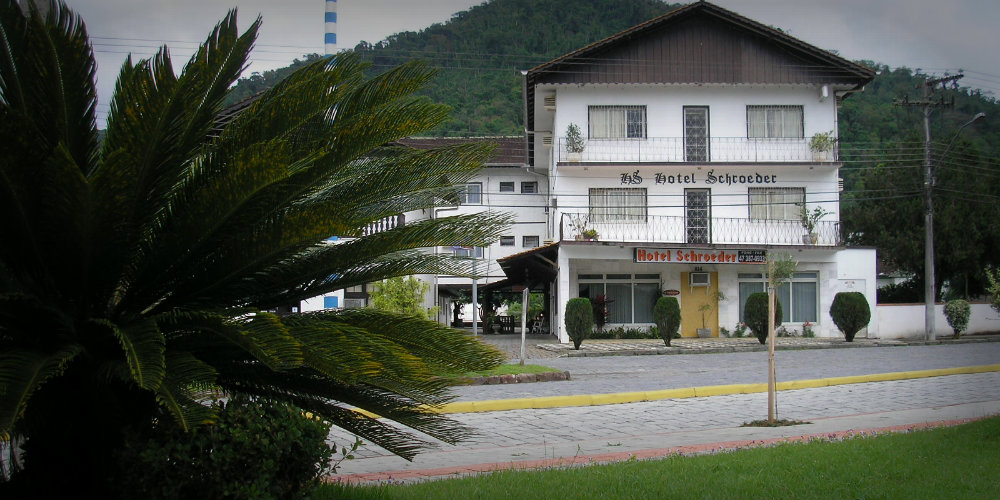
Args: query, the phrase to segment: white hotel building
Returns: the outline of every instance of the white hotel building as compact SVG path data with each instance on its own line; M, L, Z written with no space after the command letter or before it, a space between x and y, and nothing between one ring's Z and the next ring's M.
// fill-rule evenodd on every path
M488 289L529 287L548 296L547 327L562 342L569 342L563 323L566 301L575 297L608 297L608 325L651 326L653 302L664 294L678 296L682 310L682 336L693 337L702 326L718 337L720 326L732 330L742 319L742 305L749 294L765 288L761 262L770 253L788 254L799 263L793 279L779 290L786 328L800 331L807 321L819 337L840 335L827 312L836 292L859 291L876 304L875 249L844 247L839 220L838 104L874 78L873 71L710 3L698 1L524 72L525 131L519 160L489 166L471 190L481 189L481 200L455 210L512 210L520 219L509 235L482 253ZM448 287L468 286L469 280L429 277L437 284L435 304L446 304ZM800 221L801 207L827 212L809 233ZM569 151L566 135L571 123L581 130L583 151ZM831 148L815 152L809 143L827 133L833 139ZM525 196L519 190L524 183L534 183L535 192ZM877 336L874 306L869 336ZM716 291L727 298L716 303ZM598 234L587 239L585 229Z

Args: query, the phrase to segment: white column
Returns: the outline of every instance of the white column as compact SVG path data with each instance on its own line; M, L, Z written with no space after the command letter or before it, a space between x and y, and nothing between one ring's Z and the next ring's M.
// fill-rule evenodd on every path
M565 328L564 320L566 312L566 304L569 299L577 294L570 294L570 279L571 271L566 247L560 247L558 257L557 296L557 313L553 319L555 331L560 343L568 343L570 340Z

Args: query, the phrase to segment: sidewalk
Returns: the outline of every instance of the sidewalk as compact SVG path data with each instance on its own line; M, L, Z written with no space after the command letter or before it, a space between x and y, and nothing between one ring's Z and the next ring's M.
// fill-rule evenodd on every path
M766 393L717 392L718 396L657 399L598 406L572 406L452 414L448 417L479 431L477 436L456 446L433 442L438 447L420 454L411 464L370 444L362 448L334 479L354 482L403 481L445 477L508 468L535 468L663 456L674 453L693 453L769 444L782 440L825 439L860 433L908 430L941 423L952 424L1000 413L1000 342L876 349L846 350L801 350L782 353L778 380L824 379L817 374L855 375L855 383L832 386L815 385L778 392L778 417L811 422L805 425L772 428L740 427L745 422L766 417ZM571 381L461 388L459 402L480 402L484 399L497 399L524 408L558 394L582 394L611 400L625 391L651 386L660 389L706 393L704 385L726 384L739 379L759 383L761 374L745 372L758 365L765 353L721 352L691 356L662 356L551 358L542 362L575 372ZM871 382L879 379L878 372L921 369L962 374ZM354 441L353 437L336 431L330 436L338 445ZM993 364L977 374L973 367ZM966 367L951 372L943 371L944 367Z

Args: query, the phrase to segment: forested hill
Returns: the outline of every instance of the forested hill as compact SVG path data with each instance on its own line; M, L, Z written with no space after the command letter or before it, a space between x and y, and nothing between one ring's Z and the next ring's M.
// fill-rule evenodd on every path
M651 0L492 0L454 15L450 21L433 25L419 32L398 33L374 44L363 42L352 49L373 63L375 71L382 71L411 59L422 59L439 69L438 78L423 93L435 101L449 104L454 109L450 120L433 132L438 135L473 136L523 133L521 70L525 70L672 10L680 5ZM253 94L288 74L290 69L284 68L242 79L233 90L229 102L235 102ZM303 64L319 55L310 55L292 65Z

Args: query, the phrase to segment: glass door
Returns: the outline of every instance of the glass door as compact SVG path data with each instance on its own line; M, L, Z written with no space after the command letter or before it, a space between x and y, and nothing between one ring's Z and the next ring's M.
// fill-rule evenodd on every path
M685 189L685 221L686 227L687 243L706 244L711 243L710 189Z
M702 106L687 106L683 108L684 116L684 141L685 161L690 162L709 162L709 108Z

